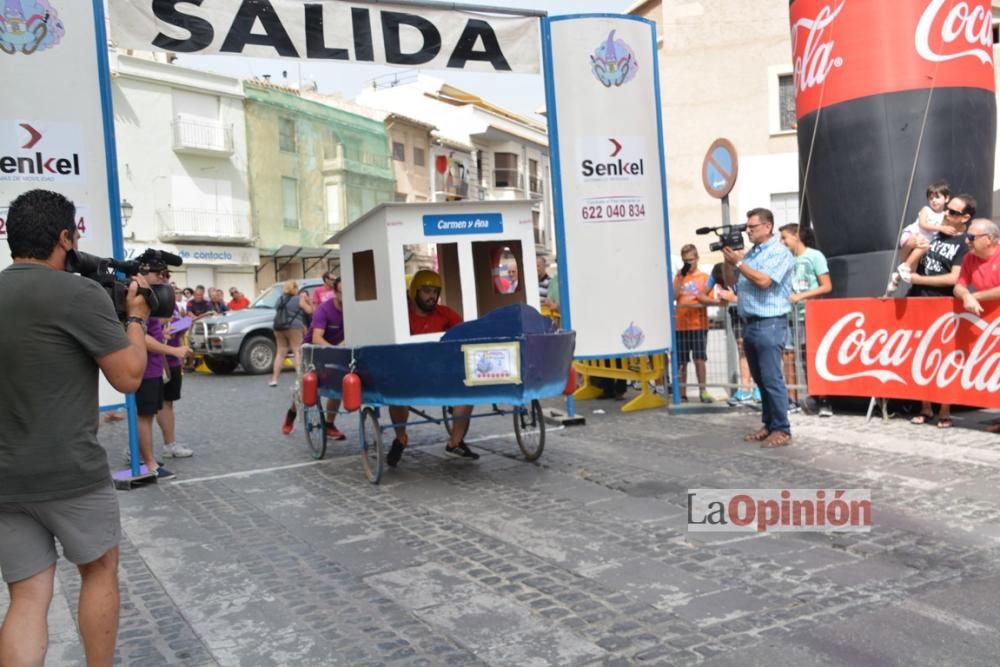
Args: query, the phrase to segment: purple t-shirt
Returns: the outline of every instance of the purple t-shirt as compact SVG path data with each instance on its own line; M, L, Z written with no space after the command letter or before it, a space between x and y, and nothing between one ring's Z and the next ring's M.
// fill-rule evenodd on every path
M344 330L343 311L338 308L334 299L328 299L318 306L314 314L310 327L310 334L317 329L322 329L324 338L329 345L338 345L344 341Z
M165 359L163 353L156 353L147 351L147 363L143 379L162 378ZM161 321L156 318L149 318L147 325L147 334L158 341L162 341L162 335L163 329Z

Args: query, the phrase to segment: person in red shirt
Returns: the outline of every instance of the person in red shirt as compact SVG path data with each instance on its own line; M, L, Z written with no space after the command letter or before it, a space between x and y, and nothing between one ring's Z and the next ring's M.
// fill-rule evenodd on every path
M462 317L451 308L438 303L443 283L439 274L430 270L420 270L414 275L409 287L408 309L411 335L443 332L463 322ZM446 446L446 453L457 457L476 460L480 457L464 443L463 439L468 429L468 420L474 407L470 405L452 407L453 422L451 436ZM409 411L408 406L389 406L389 412L396 434L385 462L392 467L397 465L408 442L406 427Z
M988 219L980 218L972 221L966 233L966 243L970 249L963 259L958 279L954 288L954 296L961 301L966 311L979 315L984 311L980 301L1000 299L1000 226ZM1000 434L1000 423L993 423L987 427L987 431Z
M237 311L250 307L250 300L235 287L231 287L229 291L231 298L227 305L230 311Z

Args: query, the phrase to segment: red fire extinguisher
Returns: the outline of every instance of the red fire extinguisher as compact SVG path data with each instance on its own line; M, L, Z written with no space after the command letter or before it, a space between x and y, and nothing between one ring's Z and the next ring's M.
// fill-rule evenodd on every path
M311 407L317 405L318 399L318 377L316 371L308 371L302 377L302 400L304 405Z
M566 397L571 395L576 391L577 375L575 368L571 363L566 383L563 390L563 393Z
M351 412L357 411L360 408L362 400L362 387L360 378L355 372L350 372L344 376L342 383L342 406L346 411Z

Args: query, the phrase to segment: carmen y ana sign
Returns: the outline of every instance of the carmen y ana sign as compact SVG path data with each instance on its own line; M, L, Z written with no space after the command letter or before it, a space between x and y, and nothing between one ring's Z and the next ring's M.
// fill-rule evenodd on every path
M418 14L405 5L289 0L216 0L210 3L195 0L109 0L112 38L120 48L202 54L223 54L317 60L472 71L535 73L539 71L539 30L537 18L487 15L453 10L420 9Z

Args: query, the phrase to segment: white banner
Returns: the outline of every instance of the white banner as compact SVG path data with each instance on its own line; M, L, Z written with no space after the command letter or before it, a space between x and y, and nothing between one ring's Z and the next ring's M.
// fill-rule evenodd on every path
M552 142L561 194L561 215L557 215L561 282L568 292L570 325L577 333L576 358L620 356L666 350L671 342L665 190L658 114L653 23L631 17L583 16L551 19L546 22L552 40L546 40L546 57L550 64L546 84L553 131Z
M111 38L121 48L199 54L225 54L438 69L494 72L538 73L539 69L539 18L502 16L452 10L408 7L404 5L355 3L338 1L266 0L214 0L210 2L182 2L178 0L109 0Z
M15 20L8 15L5 30L0 32L0 48L4 74L4 94L0 118L0 269L11 262L5 231L6 208L11 200L30 189L41 188L60 192L76 204L78 227L81 231L80 250L103 257L113 255L105 140L98 59L106 57L103 46L98 50L93 3L81 0L19 0ZM101 377L101 406L123 404L125 399Z

